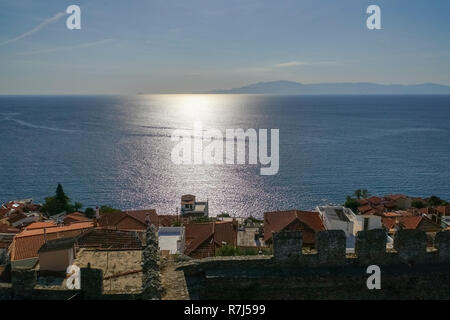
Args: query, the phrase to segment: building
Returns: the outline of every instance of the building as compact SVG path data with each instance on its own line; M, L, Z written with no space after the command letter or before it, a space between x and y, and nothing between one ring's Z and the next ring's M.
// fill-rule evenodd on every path
M100 227L113 229L120 230L135 230L142 231L146 230L148 226L152 224L158 227L159 223L159 219L155 209L150 209L148 210L140 210L130 211L114 212L110 213L102 214L97 222Z
M237 223L231 222L215 222L197 223L190 223L185 225L186 239L185 250L185 254L194 258L202 258L215 256L216 250L225 245L237 246Z
M295 231L301 231L303 240L303 246L310 247L315 247L315 239L316 233L325 230L324 225L318 213L316 212L293 210L288 211L266 212L264 215L264 242L269 246L272 242L273 233L277 233L284 230Z
M61 239L50 240L44 243L38 251L39 265L39 270L44 271L66 271L68 266L72 265L76 257L75 244L75 238L59 238Z
M88 218L82 213L78 212L74 212L74 213L67 214L63 219L63 224L65 225L69 225L73 223L85 222L89 222L92 221L92 220Z
M355 248L355 244L357 232L375 229L382 229L381 217L374 215L364 214L366 215L356 215L351 209L341 206L318 206L316 209L319 213L326 230L341 230L345 232L347 239L346 246L349 251L353 250Z
M181 216L184 217L208 217L209 214L208 209L208 201L204 202L200 202L196 201L196 197L194 195L188 194L187 195L183 195L181 198Z
M441 226L426 217L420 216L401 216L392 218L390 217L382 218L383 227L387 230L389 234L395 237L395 234L398 230L403 229L421 230L425 232L427 236L428 240L428 245L431 246L433 245L434 238L437 233L442 230Z
M24 230L16 235L10 247L10 258L12 267L33 268L37 263L39 259L39 250L47 241L65 238L73 238L93 228L94 227L92 222L86 223L78 223L68 226L37 229L29 230Z
M162 253L176 254L180 254L184 253L185 247L185 227L160 227L158 231L159 249Z

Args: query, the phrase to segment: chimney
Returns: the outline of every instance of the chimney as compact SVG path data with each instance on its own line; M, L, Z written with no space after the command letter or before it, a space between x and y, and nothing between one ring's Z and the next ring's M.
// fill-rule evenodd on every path
M96 219L99 219L100 217L99 209L97 205L96 207L96 216L95 214Z
M46 229L45 226L43 230L44 232L44 243L47 243L47 238Z

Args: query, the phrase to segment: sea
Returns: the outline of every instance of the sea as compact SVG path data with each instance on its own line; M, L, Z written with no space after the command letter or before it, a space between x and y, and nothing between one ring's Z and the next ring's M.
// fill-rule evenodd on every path
M159 214L177 214L182 194L194 194L199 202L209 200L209 211L212 216L225 212L233 216L247 216L262 217L266 211L297 209L309 210L318 205L342 203L355 189L367 189L372 195L401 194L425 197L435 195L450 201L450 96L308 96L206 94L94 96L0 96L0 203L15 199L33 198L34 202L41 202L54 193L59 182L69 197L87 207L106 205L125 210L155 208ZM192 130L197 122L205 129L217 129L224 133L226 129L279 129L279 169L277 175L260 175L260 164L175 164L170 157L176 142L170 138L176 129Z

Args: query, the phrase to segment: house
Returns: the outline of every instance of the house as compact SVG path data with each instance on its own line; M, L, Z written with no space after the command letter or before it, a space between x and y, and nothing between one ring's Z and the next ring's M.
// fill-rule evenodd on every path
M159 249L162 252L166 252L170 254L180 254L184 253L185 247L185 227L160 227L158 231Z
M237 224L232 222L216 222L198 223L190 223L185 225L186 244L185 245L185 254L194 258L202 258L215 256L215 253L217 249L225 245L237 246Z
M208 212L208 201L204 202L200 202L196 201L196 197L194 195L188 194L187 195L183 195L181 198L181 216L184 217L208 217L209 213Z
M74 213L67 214L63 219L63 224L65 225L69 225L73 223L85 222L89 222L92 221L92 220L88 218L82 213L78 212L74 212Z
M27 225L40 220L40 214L35 212L24 213L23 211L17 210L16 212L10 213L7 220L14 227L22 227L27 226Z
M387 230L389 234L395 236L396 231L403 229L416 229L424 231L426 233L428 240L428 245L433 245L433 240L435 236L438 232L442 230L441 226L426 217L420 216L403 216L392 218L390 217L382 218L383 227Z
M393 195L388 195L384 197L385 199L386 200L391 201L394 203L396 208L403 210L410 208L411 206L412 199L402 194L395 194Z
M154 224L152 225L159 226L159 219L155 209L148 210L127 211L108 213L101 215L99 220L97 222L99 227L121 230L138 230L142 231L147 229L148 225Z
M66 271L68 266L72 265L76 257L75 244L75 238L58 238L60 239L48 240L42 245L38 251L39 265L39 270L44 271Z
M76 246L79 248L99 249L130 250L142 250L144 243L144 236L142 231L113 230L111 229L93 228L77 236L76 241Z
M86 223L78 223L67 226L46 228L29 230L24 230L16 235L10 247L10 257L12 268L20 267L27 268L32 268L37 264L39 255L38 252L42 245L48 241L63 238L72 238L81 234L93 228L93 222L88 222Z
M31 230L47 228L57 227L58 225L53 221L45 221L43 222L34 222L25 227L24 230Z
M20 232L20 230L15 228L13 228L6 224L0 223L0 265L4 264L7 262L8 258L8 250L16 234Z
M303 240L303 246L311 247L315 247L315 236L317 232L325 230L324 224L318 212L303 211L298 210L267 212L264 215L264 242L271 245L273 233L277 233L284 230L295 231L301 231Z
M346 247L349 251L354 250L357 232L375 229L382 229L381 217L374 215L356 215L351 209L341 206L318 206L316 209L319 213L326 230L343 230L345 233L347 238Z

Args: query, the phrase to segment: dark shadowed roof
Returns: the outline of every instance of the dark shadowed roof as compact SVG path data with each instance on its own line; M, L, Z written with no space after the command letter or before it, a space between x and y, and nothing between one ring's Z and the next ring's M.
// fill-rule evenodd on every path
M264 241L271 239L273 233L276 233L281 231L291 223L295 220L299 220L302 223L307 226L314 231L317 232L325 230L325 228L318 212L294 210L288 211L266 212L264 215Z
M38 251L39 253L44 252L62 250L66 249L73 248L76 241L76 238L60 238L62 239L49 240L42 245Z

